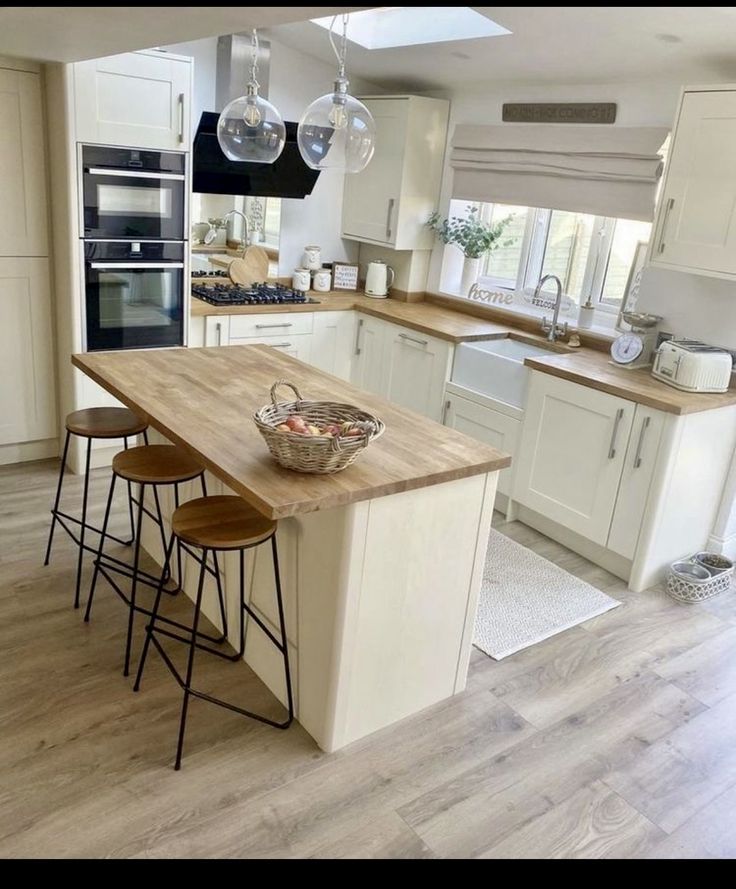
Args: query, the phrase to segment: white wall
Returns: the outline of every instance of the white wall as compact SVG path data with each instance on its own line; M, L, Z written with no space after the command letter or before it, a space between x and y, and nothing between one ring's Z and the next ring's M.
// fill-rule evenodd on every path
M539 85L503 84L446 94L452 101L449 132L451 139L455 125L460 123L501 124L502 103L506 102L559 101L601 101L616 102L618 106L616 126L661 126L672 128L682 83L623 83L621 84L563 85L543 84ZM663 330L700 338L718 345L736 349L736 286L730 283L708 278L658 270L648 270L643 276L638 305L643 309L664 316ZM439 291L442 250L434 248L427 289ZM446 214L452 194L452 175L447 158L439 208Z

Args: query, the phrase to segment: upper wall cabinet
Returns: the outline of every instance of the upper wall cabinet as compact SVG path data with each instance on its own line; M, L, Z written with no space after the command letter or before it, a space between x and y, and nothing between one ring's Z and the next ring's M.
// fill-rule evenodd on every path
M74 69L76 140L82 142L167 150L188 150L191 131L192 60L161 52L147 51L126 54L76 63Z
M660 200L650 258L651 265L722 278L736 277L736 123L736 86L684 90L674 134L666 177Z
M434 235L426 226L426 221L437 204L440 189L447 132L449 105L448 101L414 96L363 98L376 122L376 147L373 159L362 173L346 175L343 209L343 237L402 250L431 249Z
M0 217L0 256L31 257L48 255L45 146L40 79L39 74L0 68L0 194L2 198L2 213Z

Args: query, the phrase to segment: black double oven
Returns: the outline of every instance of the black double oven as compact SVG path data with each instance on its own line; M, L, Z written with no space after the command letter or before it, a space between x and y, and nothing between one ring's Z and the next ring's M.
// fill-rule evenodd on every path
M98 146L81 146L82 243L84 270L86 351L173 346L183 345L187 243L186 212L187 190L185 154Z

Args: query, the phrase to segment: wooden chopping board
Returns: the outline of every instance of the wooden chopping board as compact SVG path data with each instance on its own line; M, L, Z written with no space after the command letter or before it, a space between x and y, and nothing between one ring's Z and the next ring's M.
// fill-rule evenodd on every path
M269 256L263 248L256 246L249 246L242 258L234 259L228 267L228 274L232 282L237 285L246 286L266 281L268 277L269 265Z

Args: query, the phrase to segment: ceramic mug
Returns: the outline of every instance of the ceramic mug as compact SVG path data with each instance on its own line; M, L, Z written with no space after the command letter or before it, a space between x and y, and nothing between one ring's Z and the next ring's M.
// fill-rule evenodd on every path
M331 273L329 269L325 268L321 268L314 273L313 278L313 287L315 291L324 292L328 292L331 288Z
M292 289L299 291L305 292L309 291L311 284L311 277L309 269L305 268L295 268L292 278Z
M312 271L320 270L322 265L321 260L321 247L319 246L313 245L304 247L303 266Z

